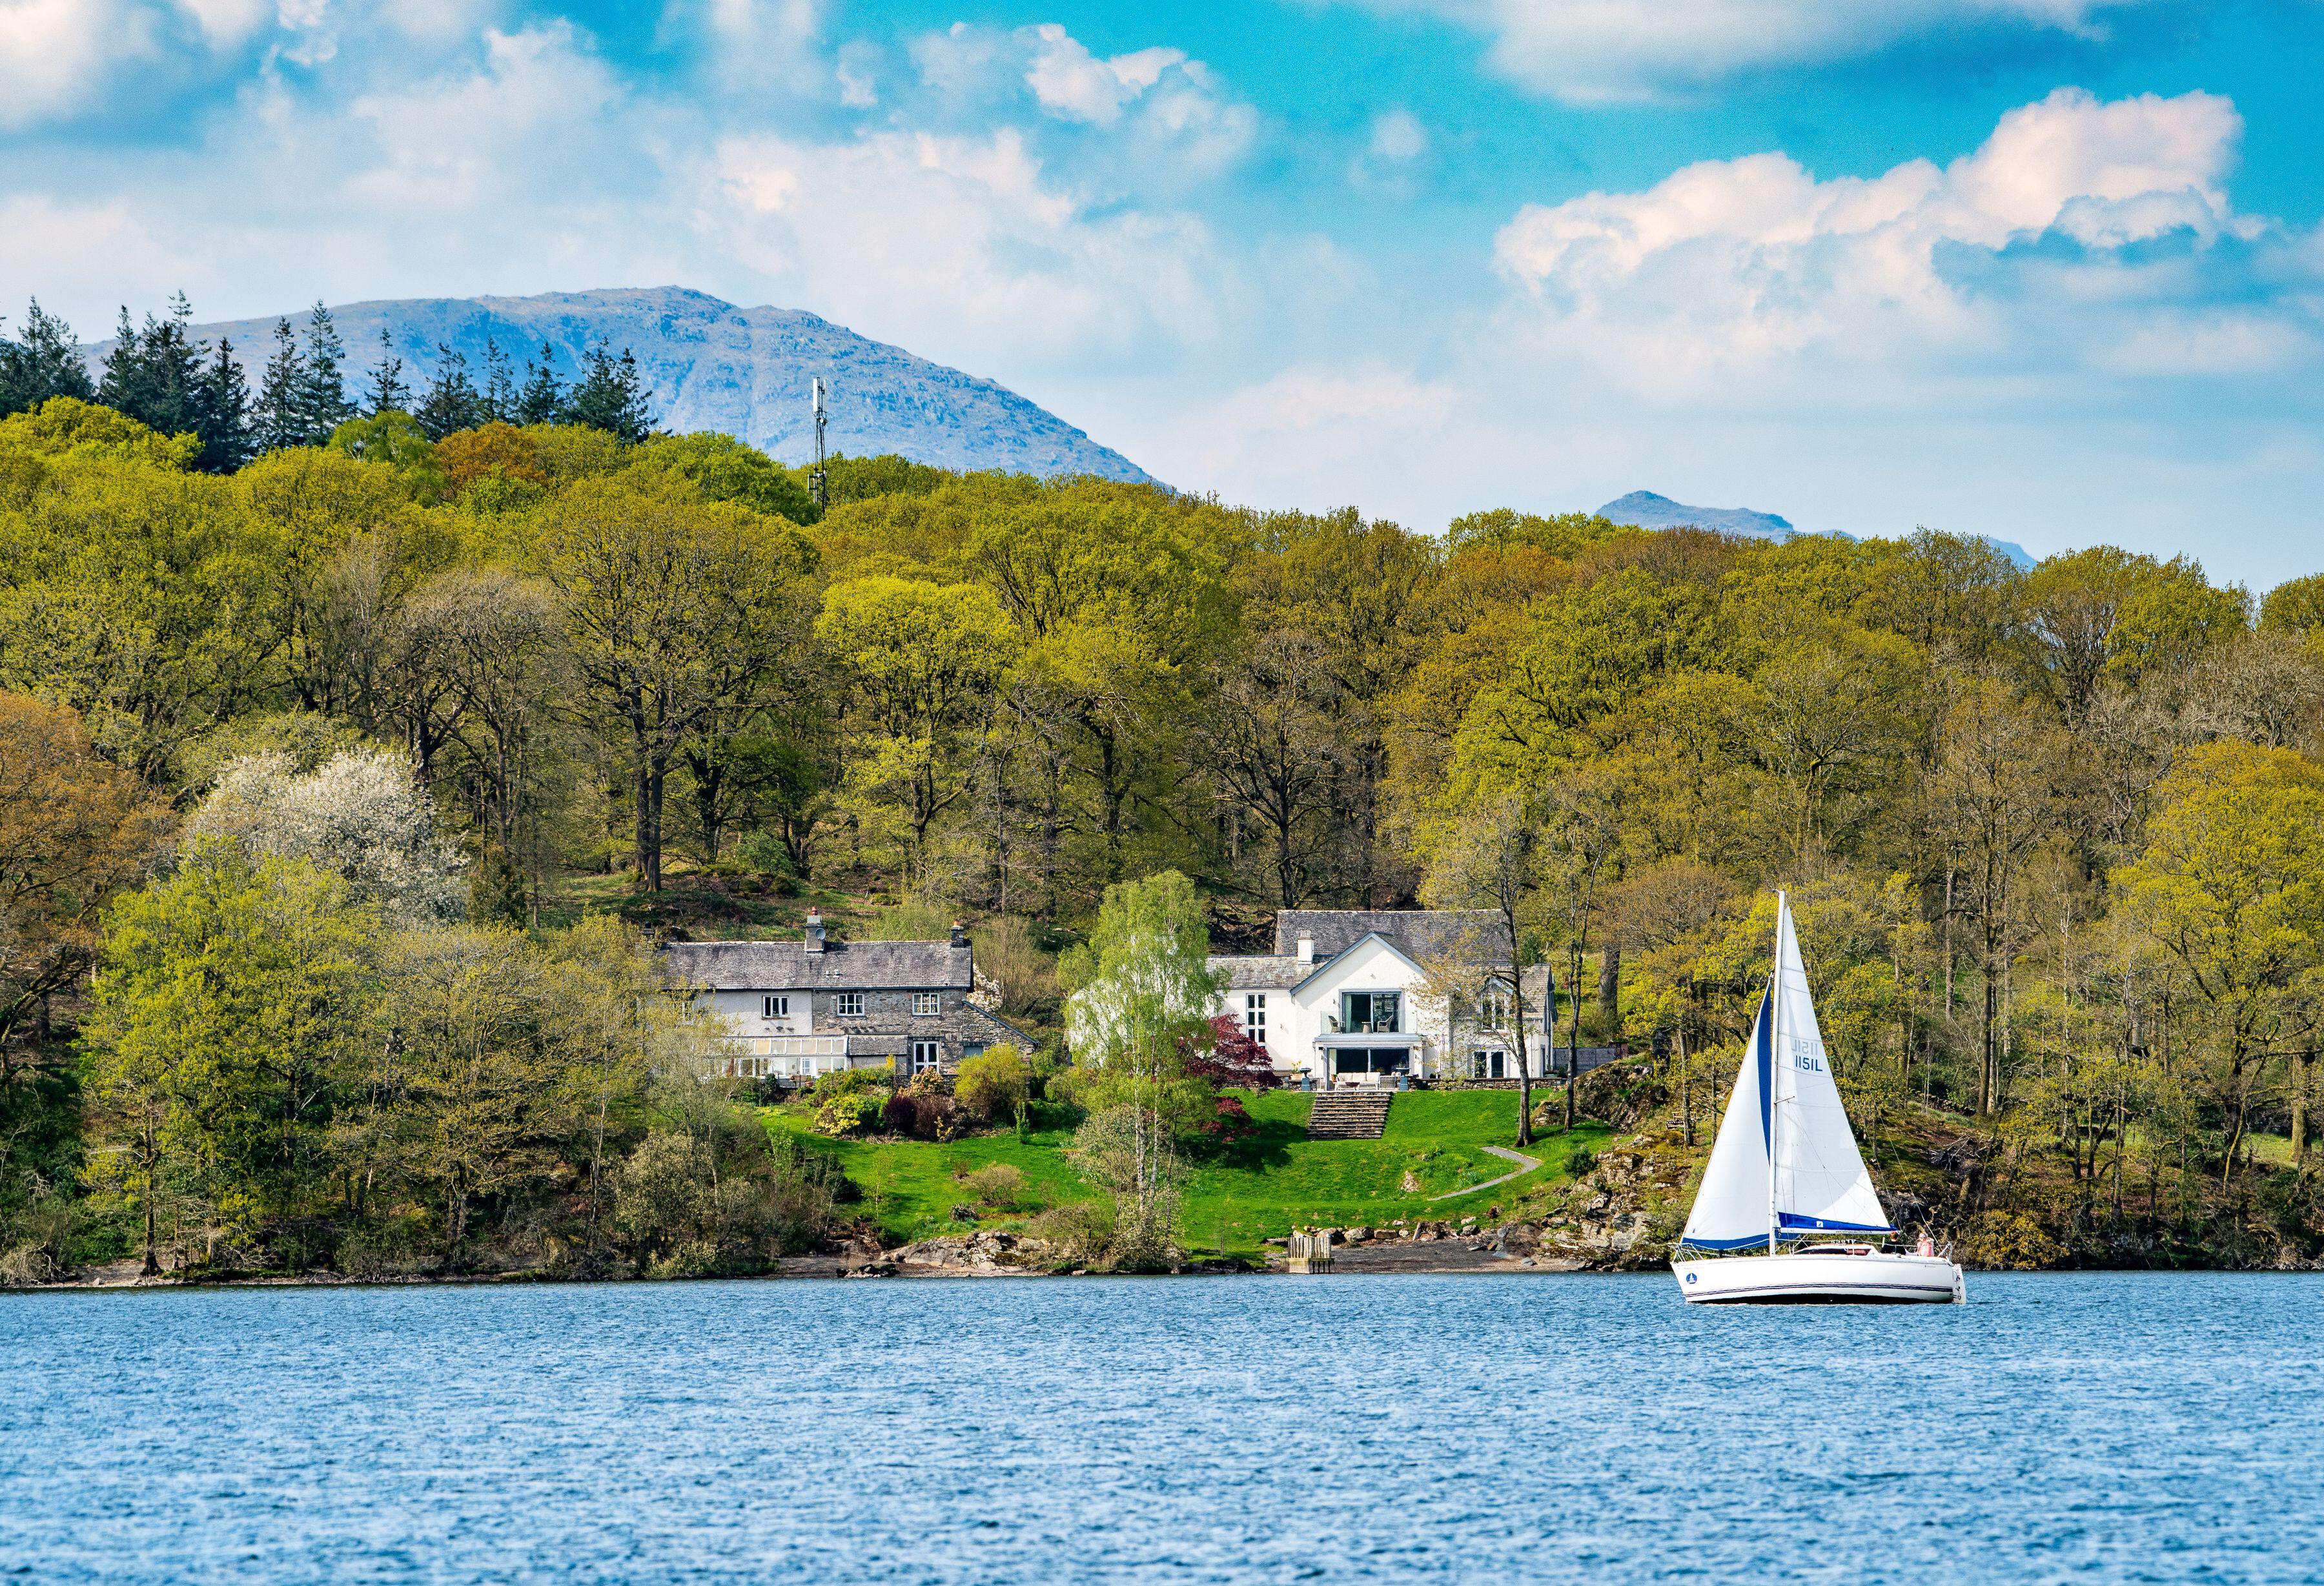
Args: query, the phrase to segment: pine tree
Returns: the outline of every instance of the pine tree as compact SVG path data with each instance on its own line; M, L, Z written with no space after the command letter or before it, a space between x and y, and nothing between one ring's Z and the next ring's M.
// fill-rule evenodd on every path
M58 395L86 401L94 400L95 389L69 327L63 321L45 313L34 300L29 306L21 338L12 340L0 336L0 417L33 408Z
M303 444L304 428L299 401L304 375L303 360L288 318L280 320L273 334L274 350L263 374L254 429L260 451L270 451Z
M214 346L209 362L199 370L195 389L194 430L204 445L195 466L205 472L225 473L235 471L247 462L254 450L250 422L250 399L245 372L233 355L230 342L223 337Z
M632 353L626 347L617 361L602 340L588 351L583 379L574 386L567 403L566 421L604 430L632 445L642 440L651 432L650 392L645 388Z
M508 355L498 347L495 341L488 337L484 355L484 383L481 399L481 411L484 422L516 422L518 418L519 400L512 365Z
M455 431L474 428L481 421L482 401L468 375L466 356L445 344L438 344L438 362L429 389L414 416L431 440L440 440Z
M101 402L167 436L196 430L197 388L200 375L197 352L187 331L192 310L182 291L172 298L169 317L158 320L149 313L141 330L132 325L124 307L116 334L116 345L107 357L97 396Z
M518 398L517 421L528 425L558 423L563 420L567 395L556 372L554 349L546 342L542 343L539 362L528 361L525 384Z
M346 397L343 374L344 348L327 309L318 301L312 309L305 338L303 364L296 391L304 446L325 445L337 426L356 414L355 405Z
M392 332L383 326L380 332L380 360L372 372L368 404L369 416L375 417L391 410L406 411L410 398L410 388L403 379L401 359L396 355Z

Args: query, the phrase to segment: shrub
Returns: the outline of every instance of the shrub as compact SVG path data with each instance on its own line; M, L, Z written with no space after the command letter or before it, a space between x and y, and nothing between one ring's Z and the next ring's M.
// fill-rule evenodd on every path
M1208 1034L1186 1044L1183 1056L1185 1074L1219 1085L1261 1091L1274 1088L1280 1083L1266 1047L1251 1038L1231 1017L1222 1015L1210 1019Z
M1100 1203L1073 1202L1045 1211L1028 1224L1028 1232L1049 1244L1057 1255L1071 1260L1092 1261L1102 1259L1111 1245L1114 1230L1111 1211Z
M1015 1166L1004 1163L993 1163L968 1174L962 1181L964 1185L981 1203L1001 1210L1013 1209L1023 1202L1028 1185L1025 1175Z
M1197 1126L1196 1132L1205 1139L1216 1145L1227 1145L1246 1137L1256 1129L1256 1124L1239 1098L1231 1096L1216 1097L1214 1116Z
M847 1177L835 1156L821 1148L812 1147L788 1131L778 1131L769 1138L769 1156L771 1176L778 1185L795 1185L824 1192L837 1204L848 1204L861 1198L861 1188Z
M1566 1172L1571 1178L1580 1179L1593 1172L1597 1165L1597 1154L1587 1147L1576 1146L1569 1152L1564 1165Z
M884 1093L865 1089L838 1092L825 1098L817 1106L812 1127L814 1133L829 1138L842 1138L866 1133L881 1121Z
M954 1097L966 1111L989 1122L999 1122L1016 1116L1031 1096L1031 1074L1024 1055L1014 1047L998 1047L961 1062L954 1085Z

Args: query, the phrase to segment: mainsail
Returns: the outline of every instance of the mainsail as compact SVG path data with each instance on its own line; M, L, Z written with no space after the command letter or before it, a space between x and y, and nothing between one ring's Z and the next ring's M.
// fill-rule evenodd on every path
M1736 1249L1773 1243L1781 1236L1826 1231L1893 1233L1858 1150L1826 1057L1786 898L1779 895L1774 972L1761 1002L1749 1045L1681 1243L1702 1249Z

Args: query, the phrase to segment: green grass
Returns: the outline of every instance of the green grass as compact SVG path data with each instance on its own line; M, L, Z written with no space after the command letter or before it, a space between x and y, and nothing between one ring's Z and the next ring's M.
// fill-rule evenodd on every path
M1377 1141L1310 1141L1305 1132L1313 1098L1304 1093L1275 1092L1243 1098L1258 1129L1216 1157L1194 1163L1183 1187L1179 1229L1190 1250L1197 1254L1259 1255L1267 1238L1284 1235L1294 1224L1376 1225L1406 1219L1483 1217L1490 1208L1565 1179L1564 1160L1575 1148L1601 1148L1609 1131L1593 1123L1539 1142L1527 1153L1543 1160L1543 1168L1493 1190L1434 1202L1431 1197L1497 1177L1515 1166L1480 1148L1510 1144L1517 1115L1514 1092L1401 1093L1392 1105L1385 1138ZM1069 1130L1032 1131L1021 1144L1012 1133L976 1136L945 1144L892 1140L821 1141L866 1194L863 1209L890 1238L909 1240L963 1229L951 1208L971 1202L959 1176L992 1162L1009 1163L1025 1173L1039 1208L1096 1195L1071 1165ZM767 1109L768 1127L807 1134L810 1115L801 1107Z

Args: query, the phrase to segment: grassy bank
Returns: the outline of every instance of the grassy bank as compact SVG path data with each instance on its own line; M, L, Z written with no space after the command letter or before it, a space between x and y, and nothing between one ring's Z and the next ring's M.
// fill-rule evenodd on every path
M1516 1182L1475 1194L1433 1198L1500 1176L1515 1166L1481 1149L1485 1145L1508 1146L1514 1136L1517 1098L1510 1092L1413 1092L1397 1096L1381 1140L1312 1141L1305 1136L1312 1099L1303 1093L1277 1092L1242 1098L1257 1126L1249 1137L1192 1166L1183 1186L1180 1228L1190 1252L1252 1257L1295 1224L1379 1224L1403 1218L1480 1216L1566 1180L1565 1159L1577 1148L1597 1149L1607 1131L1591 1123L1543 1141L1531 1152L1544 1166ZM973 1202L959 1179L991 1163L1009 1164L1025 1174L1030 1191L1027 1212L982 1222L1005 1226L1037 1210L1097 1195L1074 1166L1070 1129L1044 1127L1019 1139L1012 1133L974 1136L945 1144L881 1139L815 1142L833 1153L865 1194L863 1210L890 1240L911 1240L966 1229L953 1209ZM767 1127L807 1136L811 1115L803 1106L764 1109Z

